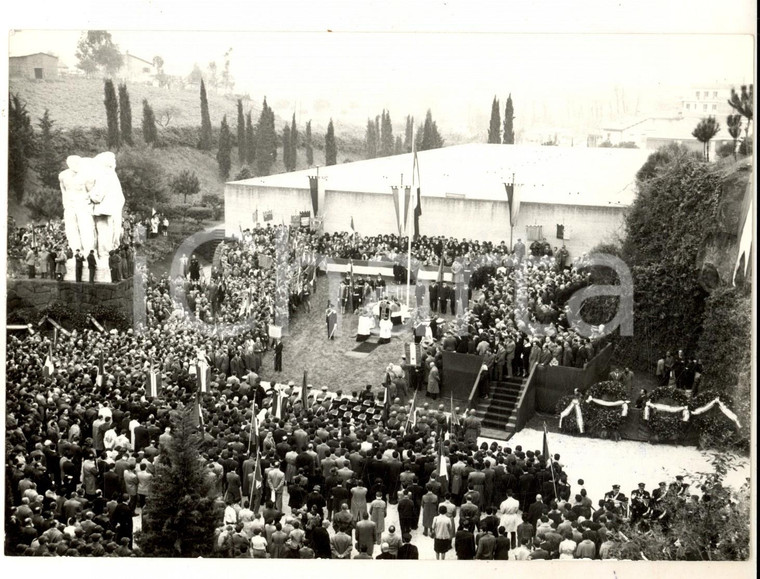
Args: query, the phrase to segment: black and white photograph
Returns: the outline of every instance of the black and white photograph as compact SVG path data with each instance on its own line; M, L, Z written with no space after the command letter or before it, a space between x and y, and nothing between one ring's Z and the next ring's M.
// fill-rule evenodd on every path
M11 10L7 36L3 226L4 485L3 568L36 572L33 557L56 557L60 567L39 567L66 576L88 569L73 558L119 557L112 573L161 572L195 575L243 570L230 559L266 559L260 572L309 577L341 573L335 559L387 559L396 563L352 567L360 573L445 575L444 561L472 561L451 572L541 575L541 566L567 576L753 576L756 556L756 253L755 125L756 5L748 1L494 3L490 2L242 3L38 3Z

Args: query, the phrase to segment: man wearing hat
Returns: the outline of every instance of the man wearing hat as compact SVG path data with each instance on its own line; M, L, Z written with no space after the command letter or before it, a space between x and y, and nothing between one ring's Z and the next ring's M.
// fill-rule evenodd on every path
M651 497L650 493L645 488L645 483L639 483L638 488L633 490L631 493L631 505L630 509L631 513L631 522L634 523L641 518L644 517L649 508Z
M688 493L689 485L683 482L684 478L683 475L676 475L676 481L670 484L669 491L675 496L682 498L688 497Z

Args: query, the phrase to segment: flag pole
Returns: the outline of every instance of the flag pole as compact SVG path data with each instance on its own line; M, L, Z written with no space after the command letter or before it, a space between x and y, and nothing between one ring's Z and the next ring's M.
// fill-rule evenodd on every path
M546 423L545 420L543 424L544 428L544 440L546 444L546 451L549 456L550 466L555 497L555 501L559 499L556 486L555 474L553 466L553 459L551 455L548 451L548 444L547 437L548 439Z
M407 228L406 226L406 231L408 239L407 258L406 302L407 310L409 309L410 297L411 273L411 237L409 230L410 222L408 213L410 208L407 208L407 213L405 217ZM415 182L414 175L415 154L414 133L414 123L412 117L412 133L411 137L412 143L413 164L412 173L412 185L410 194L414 194L414 186ZM403 174L402 176L402 187L403 185Z

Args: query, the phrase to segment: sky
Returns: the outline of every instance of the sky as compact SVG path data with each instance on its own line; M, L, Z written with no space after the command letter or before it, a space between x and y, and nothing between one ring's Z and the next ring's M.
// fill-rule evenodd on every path
M360 123L385 108L393 112L397 123L408 113L421 120L427 108L450 129L467 126L469 117L487 115L494 95L503 103L510 92L516 101L550 101L560 94L564 99L606 95L617 87L639 90L720 83L735 84L751 81L753 72L753 39L750 35L710 34L572 34L460 33L326 32L162 31L111 29L113 40L123 50L150 61L156 55L163 57L166 73L186 76L197 62L203 70L211 60L223 67L224 55L231 47L230 66L237 93L250 94L256 101L266 96L277 112L290 109L324 124L330 115ZM82 30L57 31L28 29L13 32L9 37L10 56L42 51L56 53L70 68L76 66L75 49Z
M133 6L144 5L144 17L134 10L125 15L109 13L98 16L96 8L78 18L75 11L20 17L8 33L10 56L43 51L55 52L72 69L76 65L75 46L84 29L107 29L121 49L148 60L161 55L168 73L186 76L197 62L203 70L213 60L222 68L225 52L232 48L230 62L236 93L249 95L258 102L265 97L283 119L295 111L299 120L314 119L316 125L325 125L330 117L361 125L387 107L397 127L409 113L420 123L429 107L444 132L464 133L487 122L493 96L499 98L502 110L508 94L512 94L518 116L526 121L530 102L531 119L549 117L556 123L552 111L576 111L591 99L609 100L617 89L634 98L672 87L690 87L715 83L736 85L753 80L755 48L752 22L754 3L743 0L725 0L719 5L709 0L693 0L687 12L670 0L606 3L599 0L540 1L514 11L508 3L468 3L457 7L457 2L430 2L438 10L368 1L360 12L355 3L327 2L313 4L334 9L308 12L302 3L269 3L266 10L234 18L223 10L194 9L199 2L184 2L181 19L162 2L135 2ZM230 27L242 21L248 26Z

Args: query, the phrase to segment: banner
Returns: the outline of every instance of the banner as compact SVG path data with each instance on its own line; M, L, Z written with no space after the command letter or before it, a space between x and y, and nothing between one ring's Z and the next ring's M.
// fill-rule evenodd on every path
M644 410L643 419L649 421L651 409L663 412L672 413L682 413L682 421L687 422L690 414L687 406L671 406L663 404L653 403L647 400Z
M408 230L407 228L408 226L408 220L409 210L411 195L411 187L408 186L404 188L404 221L403 226L405 234Z
M398 234L400 236L402 236L402 228L400 210L399 187L395 186L392 186L392 195L394 203L397 224Z
M741 428L737 415L726 406L717 396L714 400L703 406L691 411L691 415L700 415L710 410L717 404L724 415L735 423L738 428Z
M583 420L582 413L579 400L573 399L569 405L560 413L559 422L559 427L561 430L563 419L567 417L571 412L575 411L576 419L580 434L584 433L584 425Z
M587 402L592 402L598 405L608 407L622 407L621 415L624 417L628 414L629 405L630 401L626 401L622 400L618 401L607 401L599 399L594 398L590 396L587 398Z
M309 176L309 182L313 213L315 216L318 215L318 208L319 204L318 199L318 186L319 178L316 176Z

